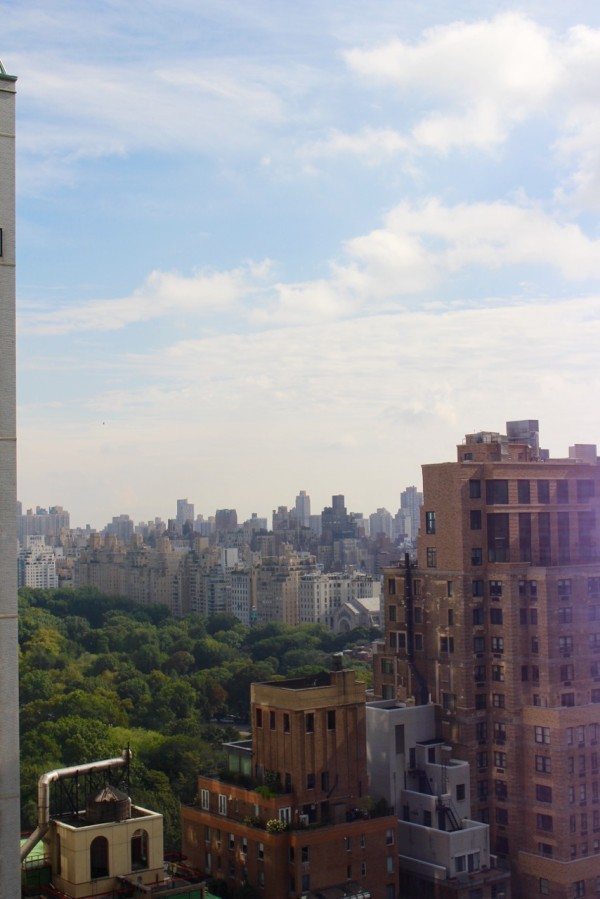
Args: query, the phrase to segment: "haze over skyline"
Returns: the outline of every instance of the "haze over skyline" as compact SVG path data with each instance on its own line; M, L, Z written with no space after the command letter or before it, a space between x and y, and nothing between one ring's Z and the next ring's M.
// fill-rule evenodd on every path
M227 505L264 514L306 488L317 512L339 491L353 510L396 509L400 489L420 482L420 464L454 458L454 445L473 429L502 430L507 419L539 418L541 444L563 457L570 441L599 442L598 373L600 250L600 8L592 3L412 2L225 2L178 0L123 4L23 0L1 3L4 39L0 56L8 72L18 75L19 496L25 506L60 503L71 511L73 523L102 526L120 511L138 519L173 513L176 498L188 496L205 515Z

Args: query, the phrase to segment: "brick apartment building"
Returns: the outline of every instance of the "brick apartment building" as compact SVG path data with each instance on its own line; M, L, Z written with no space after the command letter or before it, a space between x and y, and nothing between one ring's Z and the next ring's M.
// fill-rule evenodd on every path
M537 421L507 423L507 436L484 432L467 436L455 462L423 466L424 496L416 567L403 562L385 571L385 641L374 658L375 694L383 699L412 698L423 704L429 695L443 707L442 733L459 757L470 761L473 817L491 824L493 850L512 864L514 892L524 899L540 895L563 899L600 895L600 554L597 534L600 498L600 472L595 445L574 445L565 459L552 459L538 446Z
M253 684L251 696L253 739L225 745L228 772L217 777L198 777L198 806L182 808L182 849L190 864L205 876L223 879L234 889L248 882L269 899L330 897L354 899L395 899L397 892L397 819L384 808L382 817L374 813L367 792L365 685L356 681L353 670L337 670L305 678Z

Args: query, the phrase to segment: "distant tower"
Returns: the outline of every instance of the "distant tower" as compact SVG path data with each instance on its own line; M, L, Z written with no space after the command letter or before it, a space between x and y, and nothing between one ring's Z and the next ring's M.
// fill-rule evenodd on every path
M297 519L301 527L306 527L307 529L310 525L310 498L303 489L296 498L295 503L295 508L297 516Z
M181 528L187 522L194 522L194 506L192 503L188 503L187 498L177 500L177 513L176 517L177 523Z
M408 486L400 495L400 504L401 510L407 512L410 517L411 530L410 537L413 541L416 540L419 529L420 519L420 509L423 503L423 494L419 492L416 486Z
M7 898L21 896L19 850L20 821L19 811L18 669L17 642L16 494L16 417L15 378L15 85L16 77L7 75L0 62L0 395L2 399L0 407L0 721L0 896Z

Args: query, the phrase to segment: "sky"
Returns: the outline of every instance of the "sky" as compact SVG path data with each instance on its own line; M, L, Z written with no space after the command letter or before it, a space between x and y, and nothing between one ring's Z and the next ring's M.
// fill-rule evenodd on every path
M142 0L0 0L0 60L17 77L19 494L25 506L60 504L71 510L72 523L102 526L115 514L128 513L136 520L175 515L175 499L187 496L205 516L221 506L264 515L306 489L317 512L339 492L353 511L397 510L401 489L420 480L420 464L451 460L465 432L503 429L506 419L539 418L542 444L561 457L572 442L600 442L599 366L600 308L600 5L594 1L508 3L483 0Z

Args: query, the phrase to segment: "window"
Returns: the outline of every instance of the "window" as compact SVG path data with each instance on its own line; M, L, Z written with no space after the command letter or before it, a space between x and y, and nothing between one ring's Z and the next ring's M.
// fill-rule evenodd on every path
M389 579L388 580L388 595L395 595L396 593L396 584L395 579L391 578Z
M302 891L308 891L310 888L310 875L308 874L303 874L302 877L301 885Z
M488 505L493 504L508 504L508 480L501 479L486 480L486 502Z
M388 856L386 860L386 870L388 874L393 874L394 872L394 860L393 856Z
M496 812L495 817L496 823L504 826L508 825L509 820L508 815L508 810L502 807L498 807L500 808L496 808Z
M276 719L275 712L270 710L269 714L269 718L270 730L275 730L276 726Z
M478 770L482 770L488 768L488 754L484 751L479 751L476 756L476 765Z
M487 739L487 721L477 721L475 727L476 734L476 738L479 743L484 743Z
M560 668L560 677L561 681L565 682L569 682L573 680L574 676L574 666L570 664L568 665L562 665Z
M257 858L260 860L264 860L264 844L260 841L257 846Z
M498 708L505 708L505 694L497 693L492 693L492 703L493 707Z
M557 502L562 504L569 503L569 485L568 481L556 481L556 488Z
M573 647L572 640L572 636L559 636L559 651L561 655L571 655Z
M480 682L485 681L486 677L486 665L476 665L473 670L473 674L475 682Z
M450 579L447 582L447 597L450 598L453 596L453 583Z
M553 857L553 847L551 844L547 844L542 842L538 842L538 853L543 856L549 858Z
M477 566L482 565L483 558L482 549L480 548L471 548L471 566Z
M484 610L482 606L472 608L472 622L473 626L480 626L484 624Z
M473 638L473 651L477 654L485 652L485 638L482 636L478 636Z
M502 722L494 722L494 742L501 744L505 744L507 735L506 724Z
M481 510L470 510L470 530L481 530L482 526L482 515Z
M529 504L531 495L530 486L530 480L517 480L517 495L519 504Z
M420 651L424 650L423 649L423 635L421 634L415 634L414 638L414 642L415 650Z
M538 802L551 803L552 801L552 788L549 786L540 784L536 784L536 799Z
M537 625L538 623L538 612L536 608L532 608L531 610L530 608L530 621L531 625Z
M505 752L499 751L494 751L494 766L498 768L506 768L506 759L507 757Z
M310 859L310 847L308 846L305 846L301 847L301 862L304 863L308 863Z
M484 597L484 581L480 579L473 579L472 582L471 592L473 597Z
M503 625L503 609L495 607L490 609L490 620L491 624L498 625Z
M509 548L510 544L509 533L509 516L505 513L487 514L487 545L488 561L493 562L505 562L509 561Z
M543 504L548 504L550 501L550 484L548 480L537 480L537 493L538 503Z
M242 855L246 856L248 852L248 841L247 837L242 837L241 850Z
M229 833L228 842L228 849L232 852L235 848L235 836L233 833Z
M210 792L206 789L201 789L200 793L201 807L204 810L209 810L210 804Z
M571 579L559 579L557 582L557 593L559 597L571 597Z
M290 731L290 716L288 713L284 713L283 716L283 729L285 733L289 733Z
M531 636L531 651L534 655L539 653L539 639L537 636L533 636L532 638Z
M592 577L588 579L587 583L588 587L588 595L593 596L600 595L600 577Z
M394 843L394 833L393 829L388 829L386 832L386 845L393 845Z
M487 705L487 695L484 693L476 693L475 696L475 709L480 710L485 709Z
M334 730L336 727L336 714L335 710L327 710L327 730Z
M503 653L504 649L504 641L503 637L491 637L491 644L492 652L497 653Z
M256 724L258 728L262 728L262 709L257 707L256 712Z
M456 800L461 801L465 800L466 796L466 791L465 784L456 784Z
M572 614L572 607L562 607L558 609L558 620L559 624L571 623L573 619Z
M508 798L508 794L507 783L502 780L494 780L494 791L495 795L498 799L505 800Z
M492 665L492 680L498 682L504 682L505 679L504 666L500 665Z
M92 841L90 847L90 879L104 878L109 876L109 849L108 840L103 836L97 836Z
M437 563L437 556L436 549L431 547L427 547L426 554L426 564L428 568L435 568Z
M396 620L396 608L398 608L394 605L389 605L388 610L388 617L389 621L391 621L395 622Z
M529 669L527 665L523 665L522 667L521 665L521 681L526 682L524 681L528 681L528 679Z
M315 774L313 773L307 773L306 780L306 788L310 790L315 788L315 781L316 783Z
M440 637L440 653L454 653L454 637Z
M552 770L551 767L551 759L549 756L537 755L535 757L535 770L540 773L550 774Z
M367 870L366 862L362 860L361 865L361 875L362 877L366 876Z
M566 707L570 707L575 705L575 697L574 693L570 692L561 694L561 706Z
M283 807L279 809L279 820L284 824L291 824L291 807Z
M415 606L413 612L413 619L415 624L421 624L423 619L423 609L419 606Z
M454 621L454 610L452 609L448 609L448 626L453 626L455 622Z
M314 713L305 713L305 733L314 733Z
M550 890L549 889L549 881L544 878L539 878L539 893L545 895L549 895Z
M218 810L219 814L223 815L227 815L227 796L223 794L218 794Z
M531 676L532 682L537 683L539 683L539 667L537 666L533 666L532 664L531 669Z
M434 535L436 532L436 515L435 511L426 511L425 516L426 534Z
M542 831L549 832L553 832L553 820L552 816L544 814L536 814L536 823L537 829Z
M481 481L477 479L469 479L469 497L472 499L477 499L481 498Z
M442 707L447 711L454 711L456 703L456 694L452 693L442 692Z
M493 580L489 582L489 594L491 599L500 599L502 596L502 581L497 580Z
M534 726L534 738L536 743L541 744L550 745L550 727Z
M142 829L138 829L133 834L131 838L131 867L132 871L141 870L148 868L148 834L146 830Z
M579 502L585 502L594 497L595 493L595 488L594 481L590 480L577 480L576 484L577 500Z
M574 899L581 899L581 897L585 897L585 880L580 880L573 883L573 895Z
M477 781L477 796L478 800L483 802L487 800L489 791L487 781Z

